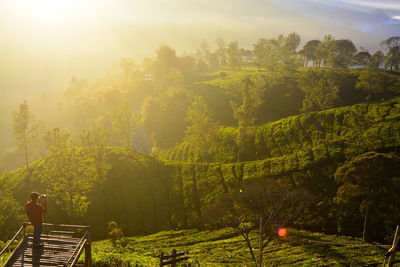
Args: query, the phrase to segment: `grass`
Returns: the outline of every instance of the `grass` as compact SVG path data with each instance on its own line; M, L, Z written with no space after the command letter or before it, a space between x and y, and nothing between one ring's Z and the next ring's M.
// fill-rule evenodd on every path
M145 236L128 237L123 244L118 244L114 246L110 240L95 241L92 248L93 262L94 266L115 266L122 261L132 266L158 266L160 253L170 254L173 248L180 252L189 251L189 262L194 266L254 266L243 238L230 228L225 228L214 231L185 230L177 231L165 231ZM376 243L366 243L358 238L322 234L289 229L286 237L275 240L264 249L264 260L265 266L374 266L382 264L384 255L389 247ZM254 247L258 245L257 232L253 231L251 235L251 241ZM259 250L255 249L255 255Z

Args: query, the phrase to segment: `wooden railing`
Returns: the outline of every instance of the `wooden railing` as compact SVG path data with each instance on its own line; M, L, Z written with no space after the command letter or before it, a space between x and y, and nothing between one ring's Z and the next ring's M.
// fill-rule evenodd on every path
M171 255L164 255L164 253L161 253L159 266L171 265L171 267L175 267L177 262L180 262L186 260L190 259L188 258L190 257L184 255L188 255L189 253L188 251L179 253L177 253L176 249L173 249ZM172 259L168 261L163 261L168 259ZM188 266L191 266L189 262ZM182 256L184 256L186 257L181 257ZM179 258L180 256L181 258Z
M63 266L75 266L84 249L85 251L85 266L92 266L91 251L91 237L90 226L80 225L57 224L43 223L42 226L47 227L61 228L78 229L84 229L85 231L83 235L80 239L68 260ZM6 251L11 252L10 247L22 234L23 238L15 249L14 249L6 262L6 265L12 262L17 259L20 253L19 249L25 249L24 245L28 242L28 237L26 231L27 226L32 225L28 222L25 222L13 237L1 251L0 256L6 252ZM59 234L67 233L72 235L74 232L57 231L53 231L54 233Z
M18 237L21 233L22 231L24 234L24 238L25 236L25 230L26 226L24 225L20 227L20 228L14 236L2 250L0 253L0 256L6 252L6 251L13 243Z

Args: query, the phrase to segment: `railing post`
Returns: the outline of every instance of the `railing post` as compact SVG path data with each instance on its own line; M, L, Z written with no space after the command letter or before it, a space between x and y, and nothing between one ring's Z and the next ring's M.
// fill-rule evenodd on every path
M176 249L173 249L172 251L172 255L173 263L171 263L171 267L176 267L176 261L175 263L176 259L176 256L175 256L177 252Z
M394 266L393 265L395 258L395 254L397 250L398 246L398 244L400 237L400 230L399 225L397 225L395 234L391 250L392 250L392 252L389 258L388 265L388 267Z
M91 247L91 232L89 227L88 231L89 229L87 240L85 247L85 266L87 267L91 267L92 265Z
M163 266L163 260L164 254L165 253L161 252L160 259L160 265L158 266Z

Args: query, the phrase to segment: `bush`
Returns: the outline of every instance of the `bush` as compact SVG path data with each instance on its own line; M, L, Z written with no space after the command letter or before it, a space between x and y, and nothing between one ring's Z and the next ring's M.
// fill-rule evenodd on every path
M109 230L110 230L108 234L114 246L118 243L119 244L123 245L126 244L126 240L122 229L118 227L118 224L114 221L110 221L108 224Z

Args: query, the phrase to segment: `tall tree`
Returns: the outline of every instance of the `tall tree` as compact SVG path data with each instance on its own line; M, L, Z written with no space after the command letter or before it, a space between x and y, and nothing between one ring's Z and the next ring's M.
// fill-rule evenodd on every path
M59 129L55 129L48 132L46 138L48 141L48 154L44 161L41 171L39 175L48 186L48 194L55 199L58 206L69 218L71 223L75 219L82 216L86 213L89 203L87 195L91 190L94 182L97 178L97 174L96 167L92 158L81 149L74 146L74 142L69 136L69 134Z
M323 110L334 107L335 102L339 99L339 89L334 80L328 76L325 72L321 72L311 69L304 73L304 75L299 82L300 89L306 94L303 103L302 111L305 112Z
M393 36L381 42L381 46L386 50L388 50L388 52L385 58L385 66L390 68L390 70L392 70L394 66L397 70L398 69L400 62L400 36Z
M250 150L249 146L250 144L249 135L249 131L250 127L254 125L256 118L256 112L258 107L262 102L258 89L254 85L249 76L247 76L242 79L241 83L240 96L240 103L234 102L232 100L231 105L233 110L234 116L238 123L238 131L236 141L238 147L237 160L238 161L242 160L241 155L245 155L247 150Z
M339 186L335 201L345 213L344 215L357 217L357 212L363 215L362 233L364 241L369 241L371 236L371 229L378 229L382 236L381 221L384 216L393 216L398 219L400 210L396 205L400 191L400 157L395 155L373 152L367 152L356 157L336 170L334 177ZM378 231L372 231L376 239ZM392 223L396 223L395 219Z
M334 37L331 35L325 35L323 41L317 45L315 52L318 60L318 66L322 65L321 64L321 63L325 66L331 66L332 64L332 60L336 54L337 50L336 43Z
M389 48L389 50L385 58L386 64L390 69L392 72L393 68L397 70L398 68L399 70L400 60L400 45L396 45Z
M229 66L233 68L234 69L240 69L241 59L240 54L239 45L237 41L231 41L228 45L227 49L228 61Z
M166 45L162 45L157 51L157 55L155 61L155 79L161 82L164 77L164 76L168 74L172 68L177 68L178 64L178 58L177 58L175 50L170 47Z
M253 260L259 267L263 266L263 250L278 234L279 227L284 227L293 222L294 219L301 214L310 201L310 197L305 190L295 186L273 178L254 178L246 181L243 185L240 193L237 193L236 201L239 207L243 209L241 213L241 223L235 227L244 238L248 247ZM254 225L259 224L260 229L259 238L259 256L257 261L255 256L253 250L248 234L251 228L247 226L250 221Z
M353 56L357 51L357 49L353 43L353 42L347 39L342 39L340 40L336 40L335 43L337 49L337 53L336 57L337 57L336 61L337 61L336 65L340 65L349 66L351 63Z
M205 162L211 159L212 154L215 148L216 136L217 136L218 126L217 122L214 120L211 112L201 96L195 96L194 101L188 109L186 119L189 124L185 132L185 140L190 143L195 150L201 155L201 161Z
M113 113L113 132L117 135L119 144L129 149L133 149L133 136L135 135L135 131L140 122L140 113L132 112L127 101L123 101L117 109Z
M27 101L24 101L19 107L19 111L13 111L13 129L14 135L18 143L19 149L23 150L25 155L25 163L27 168L29 169L29 163L30 157L32 153L32 149L34 144L37 139L37 127L38 127L33 115L29 110Z
M253 50L254 60L255 64L260 68L265 65L267 53L266 52L268 47L267 40L264 38L260 38L253 46Z
M372 56L371 61L375 63L376 67L377 68L381 67L381 66L384 62L384 55L382 51L379 50L375 52Z
M217 49L216 52L220 67L221 66L223 66L227 64L226 43L224 39L220 37L219 36L216 40Z
M84 154L90 156L93 160L97 173L98 178L101 180L104 180L106 171L110 167L106 159L107 145L108 136L107 132L102 129L92 129L87 131L86 131L80 135L80 141Z
M285 40L283 47L286 53L292 54L295 53L300 43L301 39L301 37L297 34L294 32L293 32L286 37Z
M316 64L316 58L317 60L316 51L315 53L316 48L319 44L322 41L316 40L310 40L304 45L302 51L301 49L300 53L305 59L305 64L307 67L307 63L310 59L312 62L313 68Z
M353 60L352 64L359 67L364 67L368 64L371 59L371 55L370 54L368 51L363 51L359 52L353 56Z

